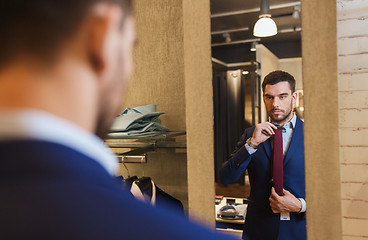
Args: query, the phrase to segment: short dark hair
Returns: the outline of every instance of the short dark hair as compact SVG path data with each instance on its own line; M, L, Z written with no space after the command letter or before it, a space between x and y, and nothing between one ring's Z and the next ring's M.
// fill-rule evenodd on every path
M0 2L0 28L1 32L0 43L0 68L4 67L5 65L21 55L26 55L35 56L40 59L47 60L53 57L62 44L71 37L86 16L93 5L100 2L104 2L118 5L122 7L125 16L131 14L132 5L131 0L5 0Z
M295 78L290 74L284 71L278 70L271 72L267 75L266 76L262 84L262 89L264 93L266 85L274 85L280 82L288 82L291 90L293 94L295 91Z

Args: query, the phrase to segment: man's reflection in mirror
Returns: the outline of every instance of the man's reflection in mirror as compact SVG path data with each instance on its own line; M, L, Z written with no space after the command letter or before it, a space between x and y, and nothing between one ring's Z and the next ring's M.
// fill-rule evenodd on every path
M286 72L278 70L270 73L265 77L262 85L263 99L270 121L261 123L245 130L235 150L221 168L220 173L221 182L226 185L236 182L247 169L251 187L243 234L243 239L253 240L258 239L284 239L302 240L306 239L306 216L304 158L303 123L293 111L293 105L298 97L295 91L295 80L293 76Z

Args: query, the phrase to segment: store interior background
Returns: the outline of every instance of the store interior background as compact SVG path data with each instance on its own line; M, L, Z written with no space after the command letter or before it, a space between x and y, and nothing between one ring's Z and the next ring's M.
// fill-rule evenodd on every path
M266 121L267 115L263 104L261 83L265 75L274 70L279 69L289 72L295 77L298 96L296 107L299 117L302 117L304 111L302 98L303 94L302 73L301 24L301 1L279 0L270 1L270 11L278 29L278 34L270 37L260 38L253 36L253 27L259 17L260 7L260 0L243 1L235 0L228 1L216 0L211 0L211 39L213 72L214 116L215 152L216 194L228 197L246 198L249 193L249 183L246 176L239 180L239 184L226 187L222 186L219 180L219 170L221 166L235 148L237 143L245 129L258 123Z
M298 82L297 89L303 90L304 104L307 196L308 208L307 220L308 239L366 239L368 235L366 226L368 222L368 164L366 156L368 156L367 135L368 103L366 99L368 88L367 75L368 43L368 3L362 0L350 0L328 1L309 0L301 2L302 35L300 55L285 56L276 51L270 42L259 40L253 63L260 62L261 68L250 67L248 76L260 75L261 80L269 69L281 68L294 74ZM172 130L186 131L186 135L174 140L187 143L186 149L159 149L148 153L148 162L144 164L127 164L131 175L150 176L161 188L182 201L191 219L214 227L215 165L215 158L213 78L213 57L227 64L243 62L252 62L252 59L240 59L230 60L215 50L212 24L213 4L220 1L176 0L140 0L135 2L136 31L139 43L134 52L134 61L135 69L121 109L154 103L158 110L167 113L161 117L163 124ZM233 56L244 57L244 49L239 48ZM245 98L245 109L251 105L251 99ZM301 35L301 31L279 34ZM242 47L249 48L249 42L237 45ZM243 72L231 66L227 70L236 70L238 74ZM253 23L249 23L248 33L252 32ZM245 0L250 3L257 7L257 1ZM126 171L122 166L121 175L126 176ZM245 117L248 121L253 120L248 113ZM271 6L280 2L270 0ZM281 1L285 3L292 3L297 1ZM232 40L236 40L238 36L232 35ZM224 68L218 61L218 68ZM218 45L218 49L227 48ZM227 0L226 3L237 2Z

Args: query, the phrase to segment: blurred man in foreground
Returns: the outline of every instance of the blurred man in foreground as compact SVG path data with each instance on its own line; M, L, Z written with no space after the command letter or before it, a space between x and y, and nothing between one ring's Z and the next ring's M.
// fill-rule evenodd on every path
M221 238L213 233L175 216L163 209L154 209L133 199L113 178L117 167L116 159L97 136L103 138L108 131L111 123L120 107L123 91L132 69L131 51L135 41L134 27L130 0L16 0L0 2L0 22L2 33L0 40L0 154L1 158L0 179L0 239L214 239Z

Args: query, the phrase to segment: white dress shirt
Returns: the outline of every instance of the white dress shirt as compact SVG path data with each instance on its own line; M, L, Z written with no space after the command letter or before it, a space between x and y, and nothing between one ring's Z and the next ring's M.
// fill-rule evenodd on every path
M0 110L0 141L15 140L41 140L60 144L71 148L95 160L112 175L116 174L118 167L117 159L112 152L108 150L108 148L102 140L93 134L72 123L56 116L46 112L35 110L22 109L18 110Z

